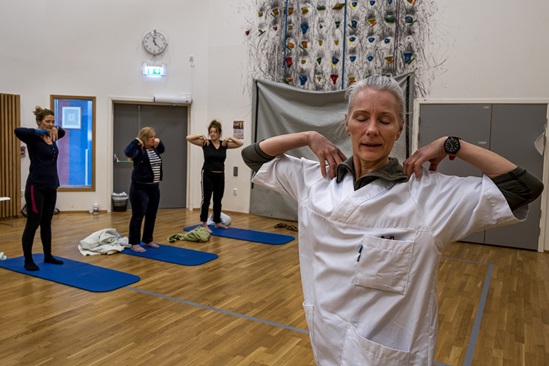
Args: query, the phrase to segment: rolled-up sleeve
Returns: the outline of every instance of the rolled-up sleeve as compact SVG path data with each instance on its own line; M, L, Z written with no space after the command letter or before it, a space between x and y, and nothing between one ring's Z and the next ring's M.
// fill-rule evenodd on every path
M259 171L259 170L263 164L275 158L275 157L266 154L259 148L259 143L255 143L248 146L241 151L241 155L246 165L255 172Z
M532 202L540 196L544 188L543 184L539 179L522 168L518 167L515 170L492 179L502 193L513 211Z

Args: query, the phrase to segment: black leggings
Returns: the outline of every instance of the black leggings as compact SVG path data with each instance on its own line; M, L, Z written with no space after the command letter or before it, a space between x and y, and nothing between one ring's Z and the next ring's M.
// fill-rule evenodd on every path
M213 192L213 219L214 223L221 223L221 217L222 201L225 185L224 173L213 173L202 170L202 200L200 214L200 218L201 222L207 222L210 201Z
M129 244L135 245L139 245L142 240L144 244L150 244L153 240L153 236L157 212L159 207L160 197L159 183L150 184L133 182L131 184L129 197L132 208L132 214L129 227ZM142 238L140 237L143 218L145 220Z
M32 261L32 249L36 230L40 225L40 232L43 248L43 252L45 257L51 256L51 247L52 239L51 222L55 210L57 191L56 189L41 189L34 185L28 184L25 190L25 198L27 209L27 219L22 238L22 245L25 261Z

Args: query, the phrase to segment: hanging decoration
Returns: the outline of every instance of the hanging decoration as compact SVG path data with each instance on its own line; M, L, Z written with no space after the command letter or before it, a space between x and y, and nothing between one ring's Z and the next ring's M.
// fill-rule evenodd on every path
M243 29L250 54L250 70L252 77L284 82L297 87L312 90L335 90L342 89L371 74L384 74L395 75L413 71L419 73L426 63L423 47L430 11L435 8L435 0L294 0L252 0L242 7L242 11L251 14L247 26Z

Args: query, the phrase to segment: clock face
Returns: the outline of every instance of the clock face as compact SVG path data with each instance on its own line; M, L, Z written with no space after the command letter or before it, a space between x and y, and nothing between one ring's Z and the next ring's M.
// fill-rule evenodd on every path
M155 30L147 33L143 38L142 44L146 51L153 55L158 55L164 52L167 46L167 40L165 36L161 33Z
M451 154L455 154L459 151L460 147L460 143L459 138L454 137L450 137L445 140L444 146L446 153Z

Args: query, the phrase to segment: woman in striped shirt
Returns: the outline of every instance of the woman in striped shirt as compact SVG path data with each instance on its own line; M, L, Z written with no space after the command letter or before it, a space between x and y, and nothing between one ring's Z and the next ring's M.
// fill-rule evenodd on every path
M165 150L164 144L156 137L155 130L150 127L144 127L139 132L138 137L131 141L124 151L126 156L133 161L132 179L129 197L132 208L132 215L129 226L129 242L133 251L140 252L146 251L140 244L142 241L145 246L158 249L159 245L153 241L153 235L157 211L159 206L160 196L159 183L162 179L162 160L160 156ZM143 219L145 219L143 234L141 237L141 228Z

